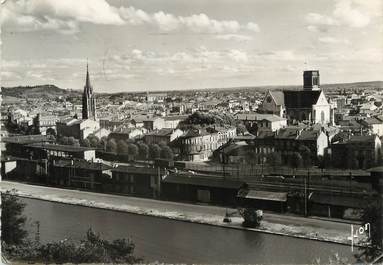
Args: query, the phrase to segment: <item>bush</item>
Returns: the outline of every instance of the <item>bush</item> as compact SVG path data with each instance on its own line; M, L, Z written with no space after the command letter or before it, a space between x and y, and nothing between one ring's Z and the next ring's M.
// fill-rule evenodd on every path
M21 200L9 191L6 192L1 194L2 203L1 206L2 213L1 214L1 238L4 243L12 245L19 245L23 243L27 236L27 231L23 229L27 218L23 214L25 204L20 201Z
M155 144L151 144L149 147L149 158L155 160L153 159L157 159L160 158L161 148L160 149L159 145Z
M72 241L67 239L56 242L49 243L41 245L40 243L27 243L17 246L8 245L4 244L3 247L5 254L8 258L17 260L38 262L48 264L54 263L58 264L71 263L75 264L86 263L129 263L129 264L141 262L143 259L133 256L135 246L130 240L124 239L118 239L111 242L103 239L91 229L89 229L86 234L85 238L79 242Z
M242 226L251 228L255 228L259 226L262 219L262 216L259 211L253 208L244 208L244 209L240 211L240 213L244 220L242 224Z

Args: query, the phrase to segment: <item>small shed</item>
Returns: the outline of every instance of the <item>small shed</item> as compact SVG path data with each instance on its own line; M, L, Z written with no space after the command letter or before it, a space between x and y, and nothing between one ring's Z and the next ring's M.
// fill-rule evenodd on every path
M241 205L245 207L252 207L258 209L275 211L276 212L285 212L287 204L287 192L277 192L257 190L251 190L251 189L246 192L241 192L238 194L238 198Z

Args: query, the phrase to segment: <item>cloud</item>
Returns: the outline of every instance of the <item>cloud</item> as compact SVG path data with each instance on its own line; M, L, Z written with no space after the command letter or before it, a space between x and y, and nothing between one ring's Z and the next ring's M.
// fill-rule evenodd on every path
M331 44L343 44L347 45L351 43L346 39L340 39L332 37L319 37L318 41L322 43Z
M258 24L257 24L253 22L249 22L246 26L247 29L251 31L258 32L260 32L260 28L259 28Z
M106 0L65 0L61 1L53 0L15 0L6 2L1 11L1 23L13 30L24 31L53 30L62 33L75 33L80 31L80 23L89 23L107 25L149 25L157 27L161 32L168 32L188 30L195 33L223 34L236 33L241 30L245 30L255 32L259 32L259 26L253 22L242 24L235 20L216 20L203 13L186 16L178 16L164 11L160 11L153 13L149 13L131 6L127 7L122 6L118 8L109 4Z
M335 26L343 26L353 28L361 28L365 27L371 23L372 19L377 17L381 17L383 13L383 2L380 0L336 0L334 5L332 15L324 15L316 13L310 13L305 16L305 21L309 24L307 28L308 30L313 32L322 31L327 31L328 27Z
M249 60L247 55L246 52L245 52L238 50L233 49L228 52L228 56L236 62L247 62Z
M335 9L333 13L334 17L338 19L342 24L347 25L351 27L360 28L367 26L370 22L370 16L369 12L365 12L365 10L363 10L363 6L359 3L354 2L350 0L341 0L337 2Z
M13 29L16 28L20 31L53 30L56 30L65 33L70 33L77 32L79 28L79 22L84 22L96 24L115 25L121 25L125 22L121 18L116 9L111 6L104 0L80 0L82 1L72 0L59 1L51 0L36 0L30 1L22 0L6 1L2 6L1 15L1 20L2 24Z
M132 25L137 25L148 24L157 27L160 31L167 32L180 31L187 30L196 33L221 34L226 33L235 33L241 30L246 30L256 32L260 31L259 27L256 23L252 22L245 24L241 24L235 20L218 20L210 18L209 16L203 13L190 15L191 16L179 16L161 11L156 12L151 14L139 9L132 7L120 7L119 12L122 18L128 23Z
M214 38L221 40L236 41L242 42L245 41L249 41L253 39L253 37L247 35L235 34L224 34L222 35L218 35Z
M338 25L339 23L339 22L332 18L328 16L323 15L316 13L310 13L306 15L306 21L312 25Z

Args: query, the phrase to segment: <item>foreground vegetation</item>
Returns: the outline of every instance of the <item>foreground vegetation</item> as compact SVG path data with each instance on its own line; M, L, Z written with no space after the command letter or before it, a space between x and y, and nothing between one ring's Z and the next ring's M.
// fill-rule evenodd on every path
M38 230L33 240L25 229L26 217L22 214L25 206L12 192L7 192L2 194L2 214L1 218L2 224L2 247L5 258L12 261L24 261L30 263L36 262L48 264L53 263L59 264L70 263L76 264L85 263L129 263L129 264L142 262L142 259L134 256L133 254L135 246L133 242L128 239L118 239L110 241L101 238L99 234L90 229L86 233L83 239L79 241L64 239L57 242L41 243Z

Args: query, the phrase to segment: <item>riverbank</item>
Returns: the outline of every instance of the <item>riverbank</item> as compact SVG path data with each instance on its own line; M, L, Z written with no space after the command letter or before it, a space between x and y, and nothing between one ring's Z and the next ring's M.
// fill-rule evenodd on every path
M227 208L222 207L188 204L131 197L96 193L39 186L19 183L15 182L3 181L1 184L1 191L16 189L15 194L21 197L82 206L105 209L136 214L165 218L181 221L224 227L234 229L238 229L308 239L349 245L351 243L348 238L350 235L350 224L294 216L265 213L264 219L259 227L255 229L251 228L245 228L241 226L242 218L237 216L231 217L231 223L224 223L223 218ZM236 209L228 209L229 212L234 212Z

